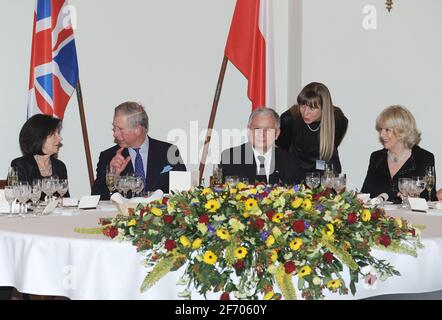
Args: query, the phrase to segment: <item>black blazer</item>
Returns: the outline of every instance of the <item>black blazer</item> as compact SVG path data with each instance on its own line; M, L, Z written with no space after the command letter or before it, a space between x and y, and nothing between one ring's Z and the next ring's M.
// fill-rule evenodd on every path
M221 155L221 164L224 181L226 176L235 176L249 179L249 183L254 184L256 180L257 165L255 159L252 147L248 142L239 146L224 150ZM269 176L268 184L298 184L303 178L302 172L300 172L295 159L286 152L278 148L274 148L275 152L272 158L271 169L272 172Z
M173 171L186 171L186 167L183 163L178 148L174 145L154 139L149 137L148 159L147 168L145 168L147 185L147 191L153 191L160 189L167 194L169 191L169 173L163 171L167 166L171 166ZM120 146L116 145L100 153L99 160L97 166L97 176L92 187L91 195L101 195L101 200L107 200L110 198L109 191L106 185L106 168L116 153ZM132 161L131 160L121 174L124 175L134 173ZM168 153L175 156L177 163L172 163L167 160ZM125 157L129 156L129 152L127 148L123 150L122 155Z
M370 193L370 197L375 197L382 193L387 193L389 197L389 200L399 204L402 200L396 195L399 191L398 186L398 182L399 178L411 178L415 176L425 176L425 166L434 166L435 161L433 154L415 145L412 149L412 153L410 157L393 177L390 176L387 159L388 155L386 149L379 150L371 154L369 165L366 177L361 191L364 193ZM437 200L435 188L432 189L431 196L431 200ZM425 190L420 196L428 199L428 191Z
M19 181L26 181L31 185L34 179L42 179L44 178L41 174L34 156L30 155L27 155L22 157L14 159L11 163L11 167L17 168ZM50 156L52 168L52 176L57 177L61 179L67 179L67 170L65 165L62 161ZM70 197L69 190L64 197Z
M298 162L301 169L304 173L316 171L316 162L319 158L320 138L320 129L314 132L310 131L302 118L299 108L296 104L281 115L281 131L276 143L277 146L293 155ZM335 126L335 143L332 157L329 162L334 164L334 169L337 173L341 173L341 164L339 156L338 149L346 133L348 125L348 121L341 109L335 106L334 108ZM320 126L319 121L310 125L316 128Z

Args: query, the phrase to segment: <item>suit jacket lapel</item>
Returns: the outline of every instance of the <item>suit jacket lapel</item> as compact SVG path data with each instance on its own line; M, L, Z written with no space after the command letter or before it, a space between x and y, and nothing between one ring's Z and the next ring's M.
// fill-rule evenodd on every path
M149 144L148 155L147 168L145 168L146 175L146 179L148 187L152 185L153 181L159 179L155 179L155 176L160 173L162 168L160 168L161 164L160 165L160 160L158 157L156 142L154 139L149 138Z
M243 145L242 150L242 158L245 164L245 169L247 173L247 176L254 181L256 177L256 173L257 171L256 167L256 163L252 147L251 147L250 143L247 143ZM252 163L250 163L250 162L250 157L252 161Z

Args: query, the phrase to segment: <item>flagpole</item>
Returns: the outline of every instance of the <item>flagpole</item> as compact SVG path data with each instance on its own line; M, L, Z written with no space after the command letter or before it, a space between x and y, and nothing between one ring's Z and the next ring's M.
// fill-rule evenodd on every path
M94 181L94 176L92 164L88 134L85 116L84 109L83 99L80 81L79 79L76 88L77 97L81 124L83 139L87 164L90 185L91 189Z
M206 135L206 139L205 139L203 151L199 167L199 181L201 185L205 164L207 158L209 145L210 143L212 131L216 115L219 100L222 88L225 73L228 61L227 55L224 55L223 61L221 67L215 94L213 102Z

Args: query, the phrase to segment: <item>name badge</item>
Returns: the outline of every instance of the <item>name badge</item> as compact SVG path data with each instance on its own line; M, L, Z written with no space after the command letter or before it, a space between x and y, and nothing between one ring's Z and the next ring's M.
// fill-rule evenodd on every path
M316 160L316 170L323 170L321 171L325 170L325 161L323 160Z

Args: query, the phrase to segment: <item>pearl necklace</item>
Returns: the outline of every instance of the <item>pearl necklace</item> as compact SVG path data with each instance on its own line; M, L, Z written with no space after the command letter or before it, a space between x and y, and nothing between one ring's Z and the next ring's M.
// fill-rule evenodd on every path
M390 159L393 163L399 163L397 162L401 161L408 156L411 155L411 150L409 149L405 149L405 150L401 152L398 156L393 156L391 152L389 151L387 152Z

